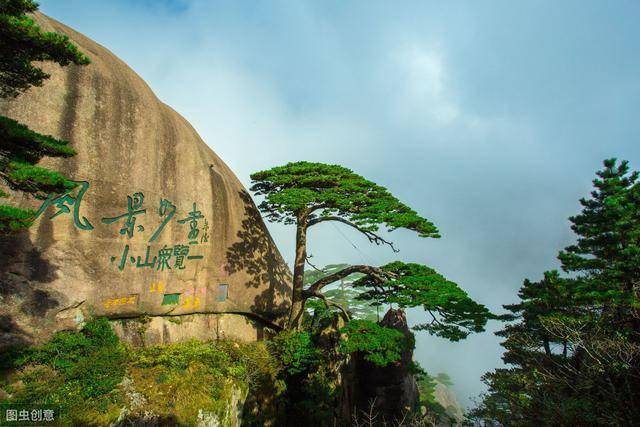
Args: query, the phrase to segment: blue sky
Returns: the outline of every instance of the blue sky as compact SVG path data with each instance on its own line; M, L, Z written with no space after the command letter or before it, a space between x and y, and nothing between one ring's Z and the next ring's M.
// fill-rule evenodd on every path
M299 159L343 164L385 186L439 226L444 238L427 241L401 231L391 234L405 260L428 263L464 287L476 299L495 310L514 300L523 278L539 279L544 270L557 267L556 252L573 241L567 218L579 211L578 198L587 195L595 171L606 156L628 159L634 168L640 168L640 25L640 1L518 1L465 2L289 1L220 2L199 0L112 0L108 1L42 0L41 10L89 36L118 55L148 82L159 98L184 115L246 185L251 172ZM490 333L499 325L492 324L489 331L454 344L419 333L415 357L431 372L448 371L463 404L482 390L481 374L500 365L499 340ZM385 263L398 257L385 248L370 247L366 240L348 230L324 225L310 236L311 253L318 264L341 262ZM292 260L294 230L282 226L269 227L287 260ZM410 320L419 323L422 313L412 311Z

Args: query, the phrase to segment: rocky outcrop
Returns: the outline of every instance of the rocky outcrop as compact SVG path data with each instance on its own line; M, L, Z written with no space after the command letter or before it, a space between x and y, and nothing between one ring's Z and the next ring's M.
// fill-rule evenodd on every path
M181 425L174 414L159 414L147 408L149 403L145 397L136 391L131 378L125 377L120 386L126 398L126 404L121 409L117 420L109 425L112 427L158 427L172 425ZM223 408L217 411L198 409L197 417L191 425L199 427L241 427L243 420L243 407L247 397L247 390L234 384L228 384L229 396Z
M408 348L402 351L401 359L384 367L379 367L361 358L356 361L356 372L357 390L355 394L356 398L356 407L360 411L375 413L379 422L383 420L390 425L402 419L406 413L418 410L419 393L414 375L410 368L412 364L413 348ZM386 314L379 325L396 329L402 332L409 341L414 339L408 327L404 311L391 309Z
M248 193L224 162L206 145L186 120L158 99L140 77L105 48L47 16L35 16L43 29L67 34L93 61L86 67L42 65L52 76L42 87L33 88L16 99L0 102L0 113L17 120L37 131L70 141L78 156L68 159L46 159L43 164L60 170L79 184L68 194L51 196L46 200L36 200L13 193L11 203L38 211L37 220L28 232L0 242L0 299L0 329L3 344L42 341L57 330L75 328L89 318L105 315L112 319L159 318L149 323L150 335L170 340L194 336L208 338L221 332L244 339L255 339L256 328L233 327L245 321L265 324L281 322L289 305L290 275ZM185 322L168 323L172 318L183 318ZM194 320L193 316L204 315L206 320ZM241 315L243 320L228 320Z
M442 383L437 378L433 379L436 383L434 394L435 401L445 410L446 414L445 416L441 416L437 423L438 427L447 427L453 425L462 425L464 418L464 413L453 390L446 385Z

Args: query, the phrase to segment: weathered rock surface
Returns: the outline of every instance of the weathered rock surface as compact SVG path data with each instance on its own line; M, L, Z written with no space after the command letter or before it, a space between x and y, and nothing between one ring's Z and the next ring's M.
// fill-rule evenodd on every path
M373 413L378 414L378 419L383 419L390 424L396 423L403 418L406 413L418 410L419 392L414 375L410 368L413 358L413 349L404 349L401 354L401 359L384 367L379 367L372 363L367 361L362 358L357 360L356 375L358 386L356 393L356 405L361 411L368 412L373 403ZM404 311L399 309L389 309L380 323L384 327L397 329L404 334L407 339L411 339L411 333L409 329Z
M74 191L44 202L14 194L11 203L41 211L30 232L0 242L0 299L0 330L2 343L43 340L56 330L75 328L90 317L105 315L113 319L155 318L145 332L151 341L168 342L193 336L202 338L226 335L255 340L259 318L280 322L288 306L290 275L249 195L233 173L202 140L186 120L158 99L144 81L107 49L54 20L39 14L36 19L45 30L66 33L93 61L88 67L60 67L46 63L43 68L53 76L40 88L33 88L14 100L0 101L0 113L22 122L37 131L70 141L79 154L71 159L46 159L42 163L65 173L80 184ZM248 314L250 319L230 320Z
M441 405L445 409L448 419L444 419L444 417L437 422L438 427L447 427L451 425L462 425L464 418L464 414L461 406L459 403L455 394L451 388L435 379L436 385L434 395L435 401Z
M155 427L181 425L174 414L158 414L148 408L148 401L143 395L135 391L133 381L126 376L120 385L127 399L127 405L122 408L118 419L109 427ZM198 427L238 427L242 425L243 409L248 393L246 389L233 384L225 386L230 389L230 395L224 406L223 410L215 412L199 409L197 417L192 424Z

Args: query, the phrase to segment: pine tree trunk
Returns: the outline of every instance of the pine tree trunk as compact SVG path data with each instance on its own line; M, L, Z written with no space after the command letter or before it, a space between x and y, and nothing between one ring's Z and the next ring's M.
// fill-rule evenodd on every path
M304 283L304 273L307 254L306 249L306 236L308 219L306 215L299 215L297 223L296 238L296 252L293 276L293 290L290 316L288 325L288 329L299 329L304 309L304 299L303 295Z

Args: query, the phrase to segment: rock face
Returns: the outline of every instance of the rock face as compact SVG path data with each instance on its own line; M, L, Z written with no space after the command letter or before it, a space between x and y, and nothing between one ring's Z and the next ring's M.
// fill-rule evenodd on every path
M413 349L404 349L401 354L401 360L383 367L379 367L374 364L363 359L357 360L356 375L358 386L356 394L356 405L361 411L368 412L373 403L373 412L390 424L394 424L403 418L404 413L418 410L419 393L414 375L410 369L413 356ZM411 336L405 314L402 310L390 309L379 324L384 327L396 329L403 333L408 340Z
M44 159L43 164L60 170L79 184L73 191L41 201L14 194L9 203L38 210L38 217L29 232L0 241L0 303L0 331L3 343L44 340L56 330L75 328L89 318L103 315L119 320L116 330L131 341L134 328L148 343L173 341L190 337L211 338L227 335L256 340L263 325L283 320L290 299L290 275L247 191L220 158L205 144L186 120L158 99L140 77L105 48L52 19L39 14L35 17L43 29L67 34L93 61L87 67L47 65L42 66L52 77L40 88L33 88L16 99L0 101L0 112L40 132L70 141L79 155L69 159Z
M455 394L447 385L440 382L436 379L436 384L434 396L436 402L440 404L445 409L447 417L442 417L437 423L438 427L447 427L451 425L462 425L464 418L464 413L457 399Z

